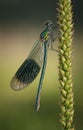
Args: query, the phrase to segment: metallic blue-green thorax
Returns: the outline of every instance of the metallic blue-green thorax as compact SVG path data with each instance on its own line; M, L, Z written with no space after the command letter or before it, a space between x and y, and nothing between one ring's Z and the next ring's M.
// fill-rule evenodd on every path
M43 42L47 42L49 38L49 32L47 27L40 35L40 39L43 40L45 41Z

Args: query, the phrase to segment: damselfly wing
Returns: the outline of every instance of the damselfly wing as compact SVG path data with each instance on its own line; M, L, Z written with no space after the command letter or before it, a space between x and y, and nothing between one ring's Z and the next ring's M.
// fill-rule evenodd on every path
M44 44L40 41L38 41L35 45L33 49L31 51L28 57L23 63L17 71L15 75L11 81L11 87L15 90L19 90L25 88L27 86L35 79L39 72L42 66L43 62L43 59L44 55L43 57L44 53Z

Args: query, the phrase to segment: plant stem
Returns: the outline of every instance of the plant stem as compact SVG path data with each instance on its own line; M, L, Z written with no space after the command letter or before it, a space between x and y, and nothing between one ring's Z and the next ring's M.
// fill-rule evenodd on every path
M59 33L59 47L58 45L59 51L59 79L60 85L61 101L61 109L60 120L63 130L74 130L73 125L73 118L74 112L73 103L74 105L73 100L73 92L72 87L73 89L72 76L72 64L71 57L72 41L73 30L72 13L72 9L71 0L59 0L58 5L58 17Z

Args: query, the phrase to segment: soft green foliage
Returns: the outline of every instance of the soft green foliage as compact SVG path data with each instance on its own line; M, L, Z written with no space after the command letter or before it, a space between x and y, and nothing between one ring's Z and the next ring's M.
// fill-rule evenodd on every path
M73 103L73 93L72 89L73 85L72 84L72 70L71 53L71 49L73 29L72 18L72 11L71 0L59 0L58 5L58 17L59 33L59 48L58 46L59 50L59 79L61 87L60 86L61 100L61 110L60 119L62 126L64 130L70 130L75 129L71 127L73 127L73 116L74 112Z

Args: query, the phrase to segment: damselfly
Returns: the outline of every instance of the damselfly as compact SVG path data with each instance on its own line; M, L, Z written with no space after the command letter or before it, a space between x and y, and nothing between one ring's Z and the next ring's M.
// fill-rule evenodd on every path
M11 87L15 90L20 90L26 87L35 79L39 72L42 67L41 74L39 82L37 95L36 100L36 110L38 111L40 107L40 96L43 80L46 66L47 60L47 53L48 49L54 50L53 47L53 42L55 39L55 26L52 21L49 20L45 22L45 28L40 35L40 37L37 43L35 44L34 45L28 57L23 63L17 71L14 77L12 78L11 83Z

